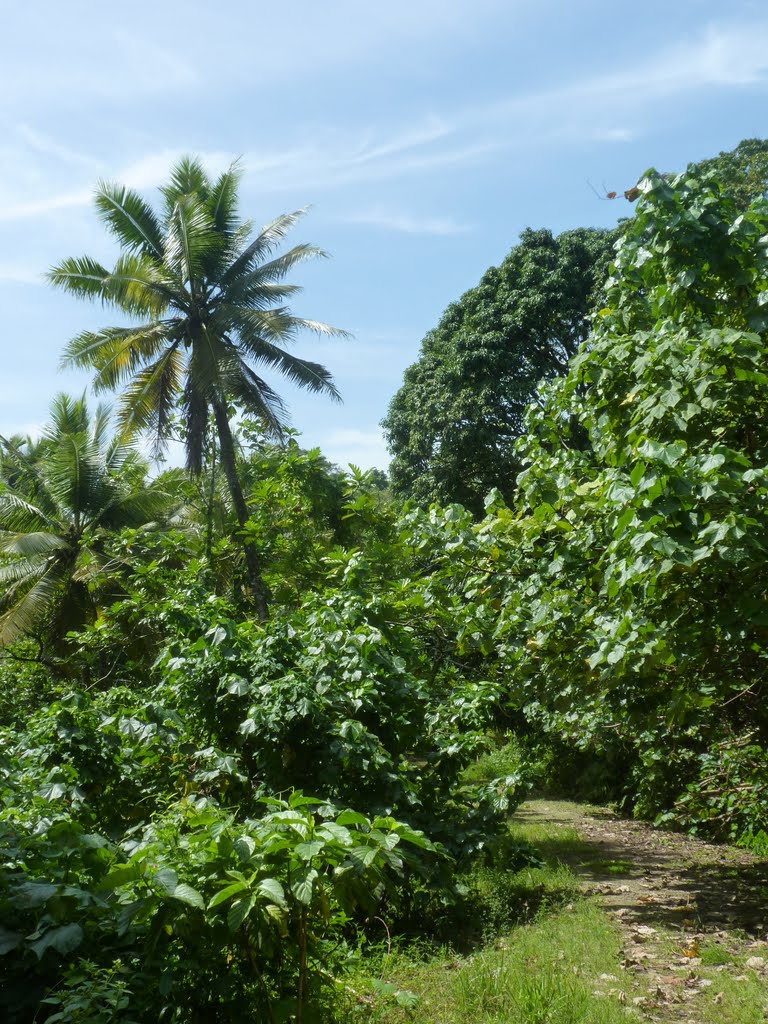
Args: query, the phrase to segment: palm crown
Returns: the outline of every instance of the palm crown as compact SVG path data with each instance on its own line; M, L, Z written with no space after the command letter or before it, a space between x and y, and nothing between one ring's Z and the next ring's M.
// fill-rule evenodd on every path
M283 348L302 328L329 335L344 333L321 323L293 316L283 301L301 290L283 279L298 262L325 253L303 243L278 256L272 253L304 211L281 215L250 240L252 225L239 219L236 205L240 173L235 164L212 182L196 159L184 158L173 169L169 184L162 189L163 205L159 216L138 193L116 184L100 183L95 196L99 215L120 243L122 254L111 271L87 256L67 259L50 271L50 281L81 297L97 298L145 321L135 326L112 327L79 335L68 344L63 362L96 369L95 390L126 388L119 409L120 426L129 430L151 428L159 445L165 440L172 411L180 398L185 416L188 468L199 472L208 410L222 398L258 416L268 430L279 434L285 421L285 404L255 368L274 368L298 385L339 399L330 373L320 364L296 357Z
M87 621L94 608L88 584L102 571L106 557L104 543L109 533L124 527L139 527L161 516L169 505L168 495L157 485L145 486L145 464L131 444L108 437L109 409L100 405L91 418L85 400L59 395L52 404L52 419L40 441L0 438L0 557L0 646L36 631L47 622L48 633L60 634Z
M283 347L303 329L330 335L344 334L328 325L294 316L284 302L300 290L283 279L298 262L324 253L304 243L275 256L277 246L304 211L282 215L253 236L252 224L238 218L237 199L240 171L235 164L212 182L197 159L184 158L173 168L169 182L161 191L163 199L159 215L139 194L120 185L101 183L95 192L98 214L119 242L122 253L112 271L89 257L67 259L49 272L51 282L79 296L98 299L125 312L142 323L82 333L68 344L63 362L95 369L95 391L124 388L117 415L123 431L150 430L159 449L167 438L174 409L181 403L188 469L197 474L201 472L209 411L213 411L227 481L241 528L249 516L237 475L228 406L234 405L257 417L269 433L281 434L286 412L281 398L260 373L273 368L299 386L340 399L330 373L320 364L294 356ZM246 546L246 558L261 618L267 613L255 552Z

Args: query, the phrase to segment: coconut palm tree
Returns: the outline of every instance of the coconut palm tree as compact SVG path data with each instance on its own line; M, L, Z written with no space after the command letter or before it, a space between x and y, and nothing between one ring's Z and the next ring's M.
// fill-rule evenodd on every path
M140 321L137 325L113 327L81 334L67 345L64 364L95 368L95 390L124 389L118 409L120 427L127 432L150 430L158 450L166 442L173 412L180 403L184 422L187 468L198 476L202 469L207 418L212 411L218 438L219 457L241 530L250 516L238 476L230 417L238 409L258 418L266 431L279 436L287 419L285 405L261 372L274 369L299 386L340 399L330 373L320 364L293 356L285 347L303 329L334 336L343 333L324 324L294 316L285 302L300 289L284 281L292 267L323 252L303 243L277 256L275 250L304 211L283 215L253 235L252 224L238 216L239 169L235 164L213 181L196 158L183 158L173 167L158 213L137 193L119 185L100 182L95 195L98 215L120 244L121 255L111 271L89 257L67 259L50 272L51 283L79 296L102 301ZM244 545L248 576L257 614L263 620L267 615L267 596L256 548Z
M101 404L91 418L85 400L59 394L51 405L51 421L40 440L0 438L0 647L32 634L54 641L95 617L95 597L89 585L102 573L107 560L106 543L111 533L125 527L138 527L159 519L172 505L168 494L156 485L145 485L146 465L132 444L109 437L109 410Z

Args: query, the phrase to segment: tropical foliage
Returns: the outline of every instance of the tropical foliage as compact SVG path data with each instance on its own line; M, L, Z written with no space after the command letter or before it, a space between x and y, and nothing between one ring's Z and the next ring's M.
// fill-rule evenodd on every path
M406 506L373 473L342 472L283 431L282 405L253 367L260 363L302 374L279 344L305 324L277 304L292 293L282 276L308 249L266 258L293 218L284 218L254 237L236 215L237 173L210 182L194 160L176 167L159 216L133 193L100 185L98 206L124 247L114 272L87 260L69 261L53 272L59 283L144 318L143 324L81 335L67 357L95 367L98 387L125 387L114 438L106 411L60 395L41 439L9 438L0 447L0 581L3 595L0 691L0 1016L13 1024L40 1022L374 1021L382 998L407 1015L413 996L392 986L355 989L376 943L437 940L465 948L511 922L544 912L559 895L536 882L537 852L511 839L504 822L534 780L575 790L583 773L596 794L618 800L626 812L759 848L768 844L768 718L765 707L768 516L768 200L750 201L696 166L676 178L648 171L605 274L611 238L598 232L527 233L505 264L451 310L393 404L388 429L416 408L418 388L443 379L466 444L477 471L426 460L424 490L396 459L393 481ZM168 469L152 481L128 434L134 427L184 438L192 476ZM487 421L468 422L472 386ZM318 367L315 388L333 395L331 378ZM467 505L413 499L458 493ZM259 553L246 567L252 594L240 586L246 553ZM503 424L487 410L508 396Z
M572 363L568 375L545 391L541 407L532 406L519 452L525 464L517 512L502 511L483 527L505 538L509 554L485 599L497 603L492 639L510 685L509 698L534 726L592 752L609 751L623 763L625 775L613 783L641 814L679 820L696 829L736 837L765 828L768 806L763 752L767 743L764 694L766 505L765 468L767 260L768 204L758 199L745 211L710 179L690 173L671 181L651 173L639 185L643 197L621 243L590 341Z
M100 405L91 418L85 399L75 400L60 394L51 405L51 421L40 439L0 439L0 583L4 588L0 610L0 646L28 635L43 641L59 642L69 629L78 628L95 617L99 596L114 590L119 567L110 562L109 538L123 527L138 527L167 518L172 508L171 498L161 487L146 482L146 466L133 445L110 437L108 409Z

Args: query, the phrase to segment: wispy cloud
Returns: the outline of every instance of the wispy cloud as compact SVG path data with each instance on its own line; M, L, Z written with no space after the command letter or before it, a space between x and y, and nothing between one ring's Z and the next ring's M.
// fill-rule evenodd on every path
M430 171L479 162L499 146L498 141L490 139L461 139L455 126L443 120L438 129L432 120L423 125L408 126L394 133L382 130L376 140L372 140L368 131L362 140L353 130L345 133L321 131L319 140L302 146L270 153L245 153L244 164L249 176L260 189L269 191L322 189L394 179Z
M540 132L546 136L558 125L566 132L575 128L581 133L583 122L606 121L617 115L625 119L628 113L652 102L697 90L746 87L765 82L768 74L768 19L730 24L714 23L707 26L695 37L673 44L627 68L569 81L550 89L514 95L490 105L465 111L463 120L465 127L495 124L506 121L525 120L539 125ZM620 142L632 134L630 128L622 127L599 132L597 137Z
M49 135L41 132L24 123L19 123L16 127L16 132L20 140L24 143L33 151L61 162L78 166L84 166L91 170L100 166L100 161L94 158L92 154L80 152L60 143Z
M39 272L23 266L14 264L7 262L0 262L0 283L15 283L35 285L45 283L43 275Z
M52 212L84 206L88 204L92 197L92 189L83 189L33 200L24 200L17 202L0 203L0 221L7 221L27 219L41 216Z
M704 27L697 37L669 45L629 67L566 81L553 88L516 93L494 101L423 117L400 126L360 127L323 124L301 128L301 141L269 150L245 151L246 186L264 192L300 191L311 197L319 191L426 175L485 163L515 148L523 136L527 148L568 139L620 143L634 140L636 129L631 120L662 102L692 91L749 89L768 80L768 18L733 23L717 22ZM174 148L149 149L139 160L111 169L90 154L80 152L26 124L17 127L17 143L26 147L25 151L3 147L1 193L15 198L0 200L0 221L26 219L88 204L95 179L102 175L144 190L161 182L181 150ZM451 235L469 231L468 226L443 216L432 217L376 207L347 215L348 222L411 234ZM172 53L150 46L125 33L118 33L119 42L177 85L194 80L195 72ZM199 154L214 172L230 163L231 154L218 150ZM41 170L44 155L67 167L67 175Z
M368 130L363 137L351 131L317 142L270 152L247 153L242 157L247 180L261 191L278 192L287 189L313 190L355 183L388 179L476 160L495 145L487 142L449 145L440 144L453 133L446 124L437 125L431 120L427 125L408 127L400 132L383 132L373 138ZM34 196L25 195L26 189L20 189L23 198L3 203L0 199L0 221L36 217L52 211L87 205L91 200L95 175L100 175L122 182L133 188L145 189L158 184L165 178L171 165L183 153L181 149L163 148L112 171L94 163L86 185L80 188ZM219 150L197 152L208 169L215 174L231 163L234 155ZM398 230L415 230L404 217ZM29 164L29 156L17 155L17 165ZM447 233L439 223L432 224L432 233ZM13 194L15 190L6 187L6 194Z
M449 217L425 217L383 209L376 208L346 215L340 218L342 223L376 228L409 234L439 236L450 236L464 234L471 230L470 226Z

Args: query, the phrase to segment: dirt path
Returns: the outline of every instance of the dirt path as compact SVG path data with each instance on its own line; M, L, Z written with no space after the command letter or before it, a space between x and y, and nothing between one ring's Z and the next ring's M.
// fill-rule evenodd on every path
M765 984L765 1015L755 1017L755 1022L768 1020L768 861L731 847L717 846L636 822L619 819L606 809L556 801L538 800L523 804L515 817L522 822L555 824L563 828L564 843L545 852L558 856L577 874L586 890L594 894L623 932L623 971L632 977L632 1002L647 1020L699 1022L696 1006L703 997L716 1005L729 1001L731 990ZM578 833L579 841L573 841L573 829Z

